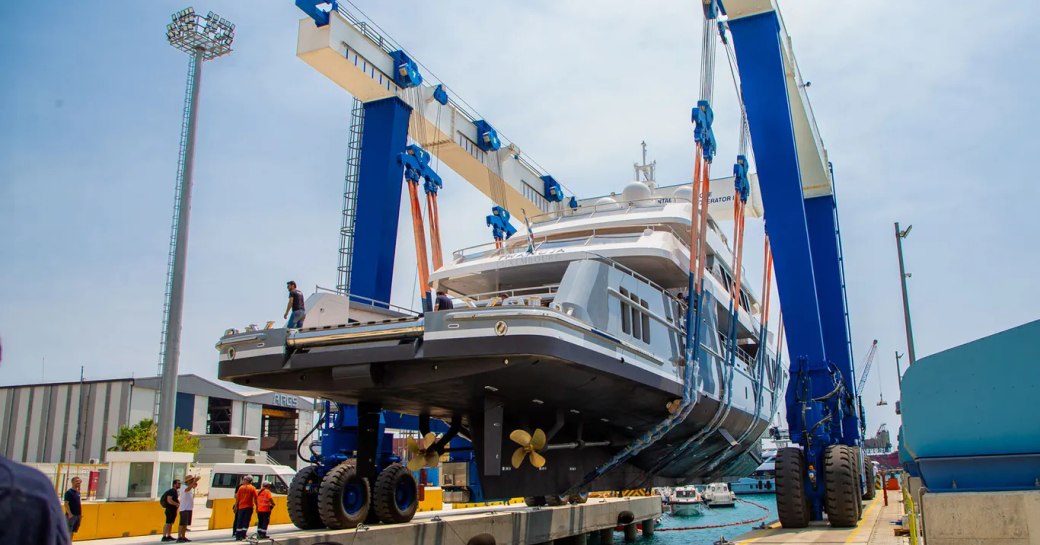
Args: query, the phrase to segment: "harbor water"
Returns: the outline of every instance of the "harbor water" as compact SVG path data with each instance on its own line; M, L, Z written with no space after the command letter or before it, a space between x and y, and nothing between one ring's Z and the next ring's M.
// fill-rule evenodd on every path
M777 519L776 508L776 499L774 494L740 495L734 508L705 508L703 515L679 517L666 513L663 517L655 535L649 539L640 539L639 543L659 545L710 545L724 535L728 540L745 533L763 523L767 524ZM752 523L721 527L685 530L668 530L680 528L714 526L721 526L755 519L762 519ZM623 543L622 535L616 534L614 543Z

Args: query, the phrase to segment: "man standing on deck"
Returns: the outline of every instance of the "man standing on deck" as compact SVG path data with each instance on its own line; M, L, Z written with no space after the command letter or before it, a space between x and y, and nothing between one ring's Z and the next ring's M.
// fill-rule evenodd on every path
M237 508L234 526L236 540L240 541L245 539L250 525L254 507L257 501L257 490L252 484L253 477L250 475L245 475L242 479L242 483L236 494L236 504Z
M283 318L288 318L287 328L294 329L302 328L305 315L304 297L301 291L297 289L296 282L291 280L287 282L287 287L289 294L289 300Z
M79 528L81 520L81 496L80 494L81 480L78 476L71 479L71 486L64 495L66 519L70 539Z
M437 291L435 302L435 310L440 311L453 309L453 303L450 297L448 297L445 291Z

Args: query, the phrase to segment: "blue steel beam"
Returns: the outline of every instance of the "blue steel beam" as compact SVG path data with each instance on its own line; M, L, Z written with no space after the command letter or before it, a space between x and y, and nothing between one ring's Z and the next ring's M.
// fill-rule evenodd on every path
M764 206L766 227L773 250L778 292L786 323L789 357L793 366L801 357L813 362L827 361L813 262L813 254L802 189L795 138L787 92L777 16L775 12L766 13L729 21L736 54Z
M408 124L412 108L398 97L364 103L364 127L360 157L356 209L354 251L352 260L350 285L352 294L384 302L390 301L402 188L403 165L396 159L407 144Z
M835 364L842 374L846 387L854 398L856 394L851 355L849 351L846 305L841 281L842 277L839 253L837 222L833 194L804 200L810 238L814 278L818 301L825 352L829 361ZM859 419L854 410L843 415L841 442L851 446L856 445L860 438Z

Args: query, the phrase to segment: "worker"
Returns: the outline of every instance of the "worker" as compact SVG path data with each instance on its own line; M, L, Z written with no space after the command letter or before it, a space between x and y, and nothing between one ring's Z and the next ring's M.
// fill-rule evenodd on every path
M166 491L160 498L159 503L163 507L165 515L165 523L163 527L163 535L160 542L176 541L171 534L172 527L177 518L179 507L178 495L181 484L180 479L174 479L171 488Z
M288 322L285 328L294 329L302 328L305 315L305 308L304 297L301 291L297 289L296 282L291 280L287 282L287 289L289 293L288 303L283 318L287 318Z
M234 524L235 538L237 542L245 539L250 525L252 516L257 500L257 489L252 485L253 478L250 474L242 477L242 483L236 494L236 503L237 509Z
M436 311L447 310L453 309L453 303L450 297L448 297L445 291L436 291L435 309Z
M261 489L257 495L257 512L258 522L257 537L262 539L267 537L267 531L274 505L274 499L271 492L271 482L264 482Z

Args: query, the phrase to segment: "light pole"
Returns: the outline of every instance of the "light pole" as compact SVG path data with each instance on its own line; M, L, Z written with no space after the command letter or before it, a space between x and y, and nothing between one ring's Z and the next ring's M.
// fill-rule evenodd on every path
M897 369L897 376L898 386L901 393L901 370L900 359L904 355L895 350L896 365Z
M905 230L900 230L899 222L895 222L895 234L896 240L901 283L904 317L907 341L907 349L909 356L909 365L913 365L916 361L910 313L909 307L906 280L912 275L905 272L902 246L902 240L906 238L912 229L912 225L908 226Z
M212 12L203 17L189 7L174 14L167 28L167 39L172 46L189 54L189 77L186 90L178 164L178 172L166 283L166 299L164 307L164 326L161 341L159 371L161 385L153 412L157 423L157 448L161 451L171 451L173 446L174 421L186 263L196 128L198 115L197 107L200 88L202 62L230 53L234 34L234 25Z

